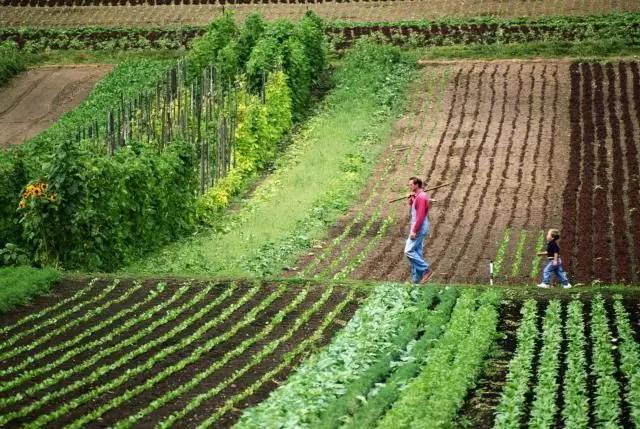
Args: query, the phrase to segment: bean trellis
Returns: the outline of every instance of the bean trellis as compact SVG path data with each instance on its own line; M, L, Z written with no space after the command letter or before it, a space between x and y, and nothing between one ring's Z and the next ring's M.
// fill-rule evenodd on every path
M202 194L228 173L231 167L235 165L234 150L239 98L245 92L239 90L241 83L240 79L224 82L220 80L214 67L210 66L191 79L188 74L188 65L186 60L180 60L168 70L165 76L156 86L155 90L141 93L129 101L122 98L118 106L107 112L104 122L94 121L88 126L78 131L76 138L78 142L88 140L95 143L97 150L106 150L107 154L112 155L121 147L136 142L143 142L162 151L173 141L179 139L185 140L195 145L199 159L199 180L198 193ZM264 80L263 78L260 100L264 103Z

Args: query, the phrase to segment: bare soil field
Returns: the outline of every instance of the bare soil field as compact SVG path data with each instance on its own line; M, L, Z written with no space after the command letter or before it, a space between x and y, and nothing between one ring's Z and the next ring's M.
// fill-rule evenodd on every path
M0 148L21 143L43 131L59 119L62 115L76 106L84 100L96 83L112 69L113 65L75 65L73 66L54 66L31 69L14 78L4 87L0 89L0 126L3 130L0 134Z

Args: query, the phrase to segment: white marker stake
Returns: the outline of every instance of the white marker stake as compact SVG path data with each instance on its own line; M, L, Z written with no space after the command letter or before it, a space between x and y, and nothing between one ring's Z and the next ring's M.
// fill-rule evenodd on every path
M490 261L489 266L490 281L490 285L492 285L493 287L494 282L493 284L494 266L493 261Z

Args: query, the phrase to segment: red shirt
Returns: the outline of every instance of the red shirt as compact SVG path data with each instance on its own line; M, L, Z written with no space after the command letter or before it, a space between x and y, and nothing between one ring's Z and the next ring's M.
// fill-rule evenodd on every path
M414 208L416 212L416 216L415 223L413 227L412 232L417 234L420 229L429 210L429 206L428 199L427 195L421 189L418 194L409 198L409 205Z

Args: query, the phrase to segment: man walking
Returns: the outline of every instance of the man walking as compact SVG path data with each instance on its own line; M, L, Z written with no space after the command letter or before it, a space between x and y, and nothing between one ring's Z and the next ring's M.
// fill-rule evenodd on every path
M408 259L411 265L411 273L413 283L426 283L432 274L428 264L424 259L423 254L423 244L430 227L428 218L429 204L429 200L426 194L423 190L423 184L422 180L414 176L409 179L409 185L411 192L408 198L408 203L410 207L411 220L410 225L410 233L405 246L404 252Z

